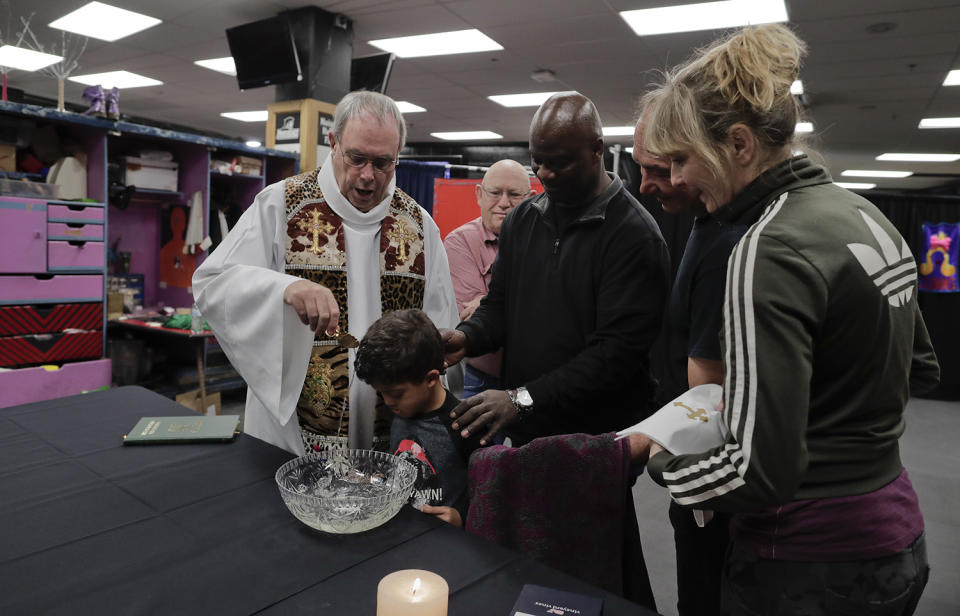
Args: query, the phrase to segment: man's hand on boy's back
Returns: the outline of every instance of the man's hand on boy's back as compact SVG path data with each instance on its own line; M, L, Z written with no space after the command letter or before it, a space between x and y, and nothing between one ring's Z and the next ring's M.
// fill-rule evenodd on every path
M459 511L453 507L443 506L433 506L426 504L421 507L421 511L427 514L433 515L441 520L459 528L463 526L462 520Z
M450 425L454 430L458 431L463 438L467 438L474 434L480 434L484 426L488 426L485 434L481 437L480 444L484 446L490 444L494 435L499 432L506 426L519 420L517 409L507 392L502 390L487 390L462 401L451 412L451 416L455 421Z

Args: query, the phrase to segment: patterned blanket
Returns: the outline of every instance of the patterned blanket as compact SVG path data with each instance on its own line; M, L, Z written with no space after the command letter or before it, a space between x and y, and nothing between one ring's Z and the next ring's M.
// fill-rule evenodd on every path
M466 524L467 531L519 551L527 556L656 610L643 557L631 490L632 476L627 440L615 441L613 433L596 436L581 434L553 436L537 439L522 447L491 446L474 452L469 465L469 507Z

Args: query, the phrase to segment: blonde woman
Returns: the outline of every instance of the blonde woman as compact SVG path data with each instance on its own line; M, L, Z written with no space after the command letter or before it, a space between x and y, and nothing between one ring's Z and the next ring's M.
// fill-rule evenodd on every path
M680 506L734 512L723 584L724 607L730 614L912 614L929 574L918 500L899 456L898 440L904 429L903 409L912 390L934 386L940 371L916 302L916 265L901 235L870 202L833 184L826 170L792 151L798 108L788 89L797 77L805 46L786 26L771 25L742 29L701 51L646 98L645 147L656 155L670 157L672 185L696 191L709 213L721 222L751 225L729 259L724 308L725 417L732 432L724 445L701 454L674 456L653 444L647 469Z

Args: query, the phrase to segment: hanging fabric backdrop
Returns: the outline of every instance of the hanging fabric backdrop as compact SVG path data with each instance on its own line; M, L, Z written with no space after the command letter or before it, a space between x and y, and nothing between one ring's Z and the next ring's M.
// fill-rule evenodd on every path
M929 245L929 238L924 224L932 221L954 225L960 222L960 197L916 194L908 195L868 192L863 195L874 203L897 228L906 240L917 261L921 276ZM922 396L926 397L955 400L960 399L960 327L956 324L960 310L960 293L932 293L924 292L919 294L918 301L941 367L941 381L939 387ZM956 250L956 239L951 243L951 249ZM937 268L941 261L936 260ZM951 265L957 264L951 259Z
M953 223L946 223L934 224L926 223L922 224L924 243L923 251L917 255L919 263L919 290L943 293L957 293L960 289L958 282L958 254L960 254L960 243L957 238L960 234L960 225Z
M435 178L449 178L449 171L445 162L400 160L396 168L396 185L412 197L433 216L432 209L434 200L433 187Z

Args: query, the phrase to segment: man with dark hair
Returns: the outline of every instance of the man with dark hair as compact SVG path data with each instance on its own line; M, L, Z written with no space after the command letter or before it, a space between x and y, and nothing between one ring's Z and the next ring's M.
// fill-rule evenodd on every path
M440 380L440 373L443 367L443 344L439 333L428 316L420 310L411 309L388 313L372 324L361 342L356 354L355 367L357 377L373 387L394 415L390 428L390 446L394 454L411 462L418 468L418 477L414 489L414 506L458 527L463 525L467 509L466 481L469 456L479 445L476 439L463 440L450 427L450 413L460 400L446 390Z
M723 303L728 259L734 247L746 231L746 225L721 224L708 213L697 192L689 187L676 187L671 182L671 163L669 159L652 155L644 146L645 117L641 117L635 129L633 158L641 168L642 176L639 192L655 196L665 211L672 215L687 214L695 218L674 282L663 330L667 353L664 381L661 385L657 404L666 404L691 388L708 383L723 385L724 371L720 339L723 322ZM669 516L674 532L679 616L719 616L726 613L721 607L720 590L723 563L729 539L729 513L716 513L701 528L693 512L670 501ZM700 521L708 516L700 511Z
M386 314L371 325L361 343L355 361L355 370L358 377L369 383L419 382L432 370L441 371L443 359L443 344L438 331L429 318L421 310L402 310Z
M623 429L644 418L649 413L654 384L649 372L649 349L659 331L669 288L669 265L665 244L652 217L625 189L618 178L604 171L602 128L598 112L591 101L577 92L552 95L534 115L530 132L531 167L545 187L545 193L521 203L505 218L499 236L499 251L488 292L470 319L444 334L447 365L503 347L503 390L489 390L463 401L454 412L458 420L452 425L464 435L482 434L484 443L502 429L518 446L541 436L572 433L598 434Z

